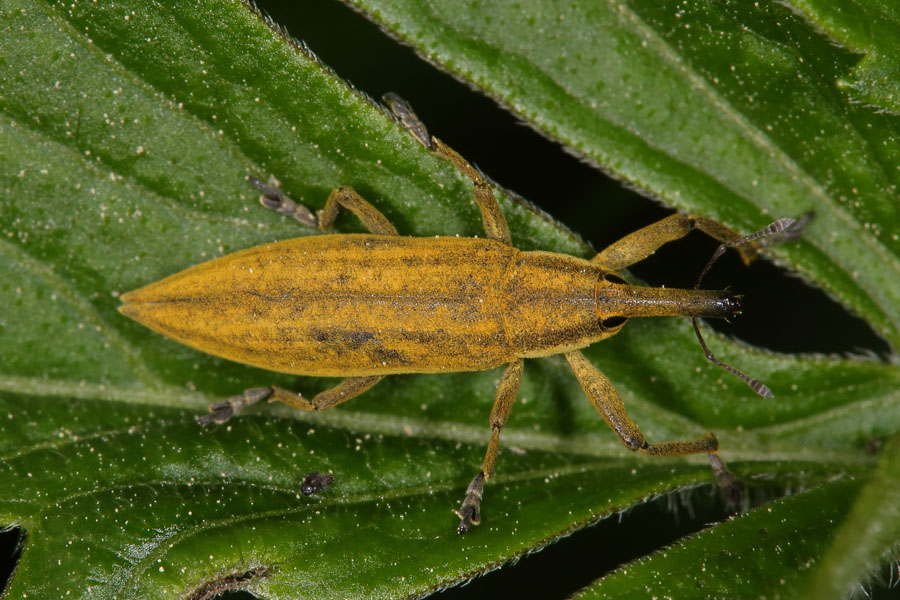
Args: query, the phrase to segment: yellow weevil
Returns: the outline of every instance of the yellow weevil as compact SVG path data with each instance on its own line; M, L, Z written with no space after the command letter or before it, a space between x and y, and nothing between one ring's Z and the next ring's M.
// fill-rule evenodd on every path
M718 441L711 432L697 440L650 443L629 417L612 383L578 350L620 332L628 318L656 316L729 317L740 312L739 298L730 293L695 289L687 290L631 286L617 272L653 254L661 246L697 228L723 244L700 276L727 247L736 247L747 264L758 254L755 239L778 233L781 238L795 237L803 223L783 218L756 234L743 237L720 223L705 218L675 214L624 237L589 260L556 253L519 250L512 246L508 226L491 189L477 170L452 149L430 135L406 103L391 93L384 98L398 119L425 147L450 161L474 182L474 197L481 211L486 238L404 238L377 209L347 186L332 191L319 215L287 198L274 183L267 186L252 176L248 180L263 191L262 204L325 231L331 228L340 206L352 211L372 233L310 236L255 247L209 261L122 296L121 312L152 329L189 346L220 357L274 371L298 375L347 377L340 384L309 399L279 387L254 388L210 406L211 414L198 419L202 424L225 421L242 408L266 398L304 410L326 410L363 393L390 374L488 370L506 364L490 415L491 434L481 469L468 487L458 513L460 534L479 521L483 483L494 474L500 435L519 390L524 359L563 353L591 403L629 450L667 456L707 453L718 484L729 497L739 497L742 486L718 457ZM700 339L708 358L745 379L761 395L771 395L765 386L715 359Z

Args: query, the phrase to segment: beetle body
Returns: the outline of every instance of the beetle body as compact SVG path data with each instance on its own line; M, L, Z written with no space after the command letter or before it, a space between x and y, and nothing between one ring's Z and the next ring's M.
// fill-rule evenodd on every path
M550 252L525 252L493 239L448 237L420 238L361 234L303 237L255 247L204 263L123 296L121 312L156 331L199 350L231 360L279 372L315 376L358 376L486 370L520 358L547 356L581 348L617 333L627 318L668 292L680 315L687 313L675 297L692 296L707 317L716 310L735 312L726 295L716 292L630 287L620 277L584 259Z
M460 534L479 521L483 483L493 475L499 448L499 437L519 390L524 359L563 353L591 403L628 449L652 455L708 454L717 483L733 498L742 488L718 455L718 443L712 434L686 441L649 443L630 418L612 383L578 349L617 334L628 318L653 316L728 317L740 311L736 297L726 292L629 286L617 272L649 256L661 246L698 228L728 247L735 247L747 263L756 256L755 238L785 229L788 219L752 236L742 236L716 221L677 213L622 238L589 260L556 253L518 250L511 243L509 228L488 183L460 155L430 135L402 99L385 96L392 110L409 132L429 150L455 164L474 184L474 198L481 211L486 238L402 238L384 215L350 188L334 189L318 215L284 195L275 182L267 186L253 176L248 180L263 191L262 204L323 231L330 230L340 206L352 211L372 234L308 236L255 247L201 264L122 296L121 312L156 331L201 351L266 369L300 375L346 377L341 383L310 398L276 387L254 388L210 406L210 414L198 419L203 424L226 421L246 406L267 398L305 410L326 410L361 394L390 374L485 370L506 364L490 416L491 433L481 469L470 483L458 513ZM753 386L758 383L726 365ZM705 347L709 359L719 363Z

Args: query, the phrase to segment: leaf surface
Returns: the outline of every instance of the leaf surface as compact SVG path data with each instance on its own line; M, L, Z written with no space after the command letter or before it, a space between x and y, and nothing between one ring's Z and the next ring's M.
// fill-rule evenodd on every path
M268 241L315 233L259 207L245 176L275 174L291 197L319 209L331 188L351 184L407 235L480 235L480 219L466 178L426 151L378 107L240 3L62 3L13 0L0 13L0 235L0 405L1 522L26 529L25 549L7 597L148 598L241 586L264 598L417 596L465 579L544 546L571 531L659 494L711 482L704 460L651 459L628 454L588 403L561 357L527 362L522 392L506 431L498 474L486 490L483 525L465 537L456 536L453 513L482 457L498 372L393 377L341 409L315 415L265 406L224 426L201 430L191 419L210 403L250 387L275 383L311 394L335 382L281 376L207 357L152 333L118 314L118 295L205 260ZM805 489L834 479L868 478L877 464L864 443L900 430L896 366L865 360L774 355L716 336L716 350L776 389L777 401L761 400L705 362L686 322L650 321L633 325L587 354L616 384L634 418L651 440L693 438L712 428L720 437L724 457L752 488ZM583 153L662 197L706 198L695 207L740 226L766 221L759 212L800 212L807 207L775 160L758 165L777 174L772 185L795 190L783 206L757 203L765 194L722 195L732 184L684 164L706 162L681 150L661 152L655 137L621 114L630 138L574 114L579 135L622 139L595 156L600 144L549 131ZM824 247L819 228L798 247L779 251L815 279L828 269L841 274L887 241L861 225L852 210L873 211L888 232L892 207L878 203L827 214L817 228L853 215L851 231L869 236ZM836 277L833 290L893 340L890 300L897 292L890 258L856 277ZM517 246L590 256L590 249L566 229L498 191ZM521 78L520 105L537 102L547 123L561 113L541 92L550 77L511 71L522 60L488 79ZM298 493L300 481L310 471L333 472L335 485L308 499ZM495 31L470 36L481 43L454 49L458 62L497 42ZM847 498L824 487L830 510L843 515ZM774 535L788 535L803 524L769 522ZM634 39L631 13L619 24L623 37ZM549 27L548 47L572 36ZM865 288L880 276L888 282L877 297ZM339 231L360 230L353 218L341 218ZM490 93L499 85L471 78ZM822 549L812 543L804 552L815 557ZM570 73L563 63L544 73ZM631 158L628 147L649 149Z
M837 4L815 0L794 0L789 5L841 45L860 54L862 59L840 78L837 83L856 101L868 104L897 115L900 111L900 86L898 82L900 58L900 12L895 5L866 0Z

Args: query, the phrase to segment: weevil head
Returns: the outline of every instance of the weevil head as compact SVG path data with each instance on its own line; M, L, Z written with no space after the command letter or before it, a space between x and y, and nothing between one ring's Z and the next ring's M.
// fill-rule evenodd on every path
M698 339L708 359L743 380L757 393L765 397L773 397L771 391L762 382L747 375L739 370L716 359L704 342L696 321L696 317L730 318L742 312L742 297L727 291L717 291L693 289L655 288L630 285L614 272L602 271L595 285L595 299L596 315L602 331L602 337L608 337L615 334L628 318L639 316L687 316L691 318Z
M738 315L742 313L742 295L734 294L726 291L722 293L721 303L722 305L722 311L727 319L728 318Z

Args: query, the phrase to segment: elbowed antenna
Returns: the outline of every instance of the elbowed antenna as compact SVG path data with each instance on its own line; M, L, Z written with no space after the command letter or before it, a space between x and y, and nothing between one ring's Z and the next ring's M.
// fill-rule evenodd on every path
M798 237L802 229L814 216L814 212L809 212L800 219L788 218L782 218L775 221L766 227L756 232L722 244L719 246L701 272L693 289L698 291L702 280L713 265L725 252L730 247L734 247L765 238L772 238L769 243L787 241ZM741 379L756 393L767 398L774 398L773 393L765 384L717 358L707 346L700 332L696 315L691 317L693 328L708 360Z

